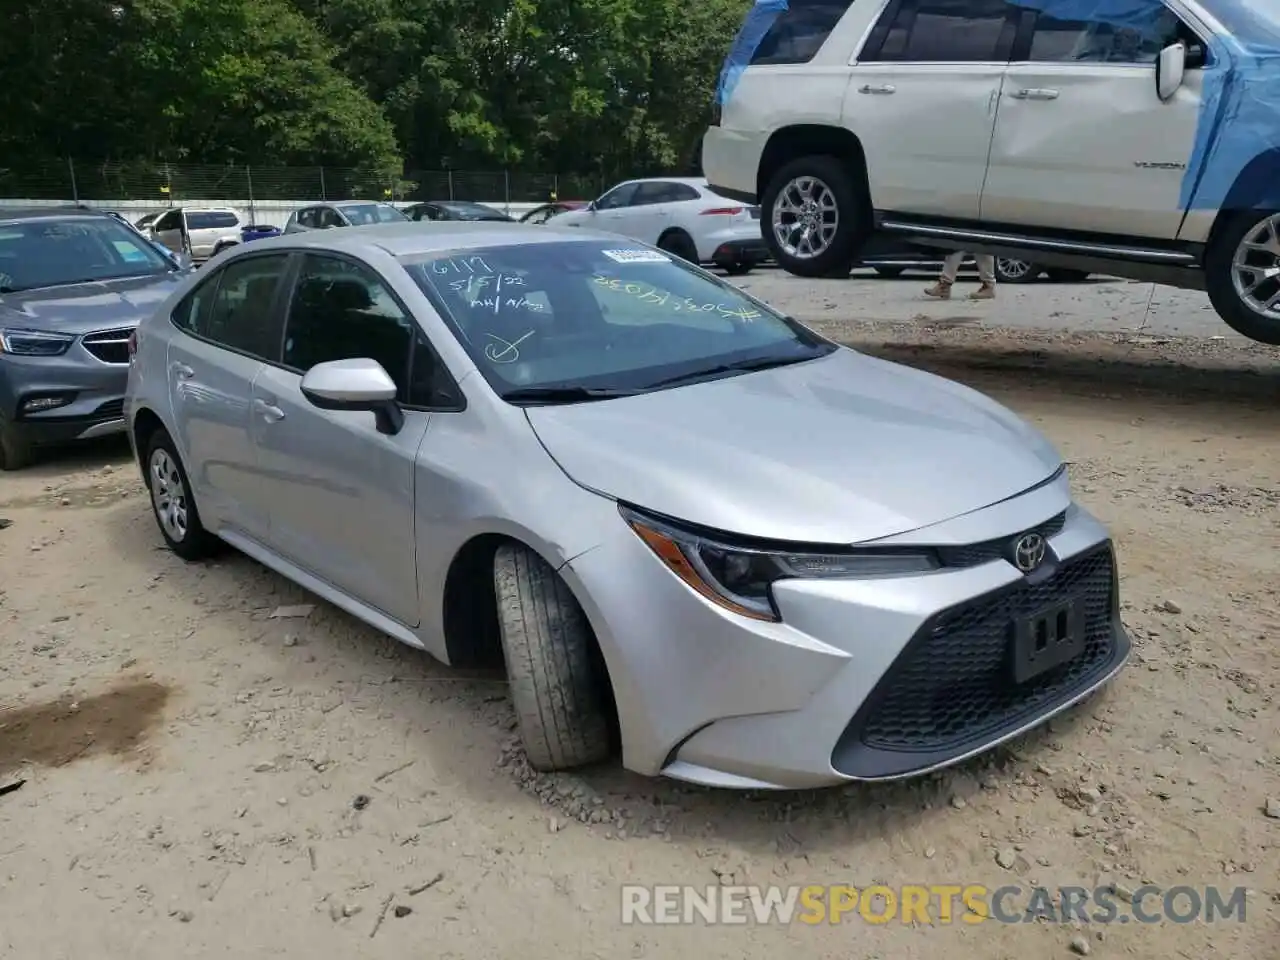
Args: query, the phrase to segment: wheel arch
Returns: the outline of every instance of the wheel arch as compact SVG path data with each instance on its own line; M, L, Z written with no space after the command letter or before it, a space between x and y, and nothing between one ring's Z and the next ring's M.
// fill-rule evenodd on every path
M157 431L166 429L162 420L150 407L142 407L135 413L130 428L139 467L145 479L146 471L145 459L148 445Z
M1239 173L1229 189L1216 216L1207 242L1211 246L1217 239L1224 227L1240 213L1246 211L1280 211L1280 146L1263 151L1253 158Z
M870 210L872 206L865 151L859 138L847 128L820 124L797 124L778 129L771 134L762 152L757 174L757 196L762 197L772 177L783 165L799 157L817 155L833 156L848 168L866 210Z

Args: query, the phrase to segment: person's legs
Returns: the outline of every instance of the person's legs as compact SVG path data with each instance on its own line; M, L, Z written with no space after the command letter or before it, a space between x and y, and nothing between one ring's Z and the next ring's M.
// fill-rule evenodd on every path
M979 276L980 284L979 288L970 295L970 299L978 300L989 299L994 299L996 283L995 272L995 257L988 254L980 254L975 257Z
M934 286L927 288L924 292L926 296L941 299L949 299L959 268L966 254L962 251L957 251L944 258L943 268Z

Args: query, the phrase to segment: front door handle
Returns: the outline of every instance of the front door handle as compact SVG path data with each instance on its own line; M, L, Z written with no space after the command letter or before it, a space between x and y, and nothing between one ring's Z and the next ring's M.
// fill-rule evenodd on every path
M1025 88L1018 90L1012 94L1012 98L1026 100L1053 100L1058 98L1059 94L1059 90L1044 88Z
M892 94L896 92L896 88L893 84L869 85L860 86L859 92L863 94L884 95Z
M253 404L254 409L261 415L264 420L270 423L279 422L285 418L285 414L283 410L277 406L261 399L254 399Z

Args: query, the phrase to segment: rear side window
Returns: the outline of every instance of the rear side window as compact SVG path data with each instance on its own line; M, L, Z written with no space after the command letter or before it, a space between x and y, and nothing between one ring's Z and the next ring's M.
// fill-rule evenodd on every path
M852 4L853 0L790 0L787 10L781 13L761 41L749 63L754 65L807 63L814 57Z
M286 268L287 254L242 257L227 265L214 277L199 286L181 302L172 317L174 323L191 334L237 351L272 362L279 362L281 339L279 317L272 309L277 288Z
M237 215L231 211L221 212L196 212L187 214L187 224L189 230L224 228L233 228L239 226L240 221Z
M1011 55L1021 10L1002 0L900 0L890 4L874 29L860 61L933 62L1006 62Z

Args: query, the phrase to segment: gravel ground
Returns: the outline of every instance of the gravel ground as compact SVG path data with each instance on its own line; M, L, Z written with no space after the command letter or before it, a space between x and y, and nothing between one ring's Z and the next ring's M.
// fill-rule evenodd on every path
M0 701L0 784L27 781L0 799L0 956L46 960L236 956L499 958L772 958L782 951L843 960L1105 956L1274 958L1280 938L1280 754L1277 704L1280 559L1280 353L1232 341L1009 329L948 319L978 312L966 304L917 306L912 281L848 283L814 294L789 278L758 276L746 285L857 347L971 382L1038 424L1065 452L1078 496L1110 525L1118 542L1126 619L1136 643L1130 667L1101 695L1010 748L923 782L777 795L734 795L634 777L612 766L569 777L532 774L515 744L501 679L454 672L386 639L240 555L188 566L163 549L135 471L120 445L91 446L0 481ZM620 923L621 884L954 884L1136 887L1247 887L1246 922L1085 925L1077 923L885 924L629 927ZM1109 284L1015 293L1023 303L1072 302L1081 313L1119 312ZM278 606L314 604L308 616L270 619ZM827 297L867 307L826 306Z

